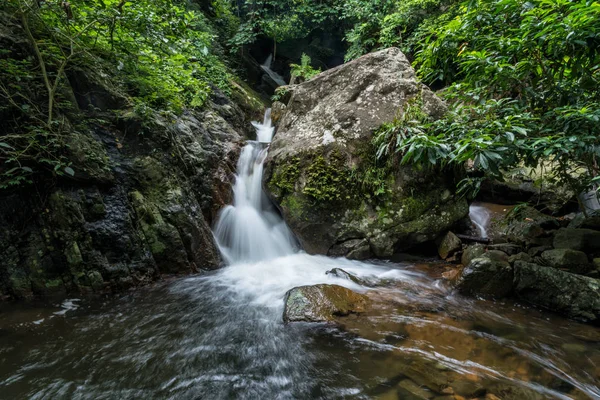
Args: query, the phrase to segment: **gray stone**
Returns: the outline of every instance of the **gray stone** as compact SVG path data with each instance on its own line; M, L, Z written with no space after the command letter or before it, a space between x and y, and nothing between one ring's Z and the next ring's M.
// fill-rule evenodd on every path
M562 248L544 251L541 255L544 264L555 268L566 269L575 273L584 274L594 269L593 264L590 263L586 254L580 251Z
M489 250L485 253L484 257L488 258L494 261L508 262L509 256L505 253L501 251L497 250Z
M360 285L362 284L360 279L354 275L340 268L333 268L333 269L326 272L327 275L335 276L336 277L349 280Z
M592 278L574 274L560 270L529 263L517 261L514 266L514 291L518 297L530 303L567 316L572 318L594 322L597 322L600 317L600 281Z
M600 230L600 210L595 210L597 211L590 212L587 219L583 213L577 214L573 220L569 223L568 228L582 228L587 229Z
M588 253L593 253L600 252L600 231L588 229L563 228L558 231L554 237L554 241L553 243L555 248L564 248L582 251Z
M463 252L461 262L466 267L473 259L478 258L484 254L487 248L483 245L478 243L471 245L467 246Z
M510 256L513 255L517 254L523 251L523 247L516 244L510 243L500 243L496 244L488 245L488 249L493 250L498 250L503 252Z
M532 257L528 254L524 252L522 252L517 254L516 254L509 257L508 261L510 264L514 264L514 262L519 261L531 262L532 261Z
M526 206L516 208L511 212L507 214L501 224L505 235L511 242L526 246L547 245L551 245L551 231L558 229L560 225L556 219L541 212L532 207Z
M446 259L462 249L462 243L460 239L453 233L450 231L445 234L440 243L438 247L438 253L441 259Z
M288 224L308 253L345 255L357 258L366 258L367 248L375 257L387 257L421 243L434 240L468 214L468 205L465 199L455 195L452 172L448 177L438 171L417 170L411 166L398 166L389 171L374 163L372 139L375 131L384 123L394 121L410 103L435 119L442 116L446 110L444 103L429 89L417 81L415 73L406 57L395 47L366 55L356 60L324 72L306 82L294 86L270 149L265 168L265 185L270 196L281 210ZM364 184L366 177L378 172L386 176L386 190L375 195L375 189ZM367 241L352 241L353 247L344 243L359 238Z

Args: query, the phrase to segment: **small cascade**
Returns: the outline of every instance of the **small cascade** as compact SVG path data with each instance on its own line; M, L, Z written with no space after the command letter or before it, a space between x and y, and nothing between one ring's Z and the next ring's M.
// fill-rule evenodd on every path
M295 238L283 220L275 210L262 189L262 182L264 162L267 156L268 146L272 139L274 131L268 109L265 114L263 123L256 122L252 123L257 133L257 140L248 142L242 151L238 161L236 178L233 190L234 197L233 204L224 208L220 214L215 227L214 233L221 251L229 264L267 260L293 254L295 246Z
M261 67L269 76L272 80L280 86L284 86L288 84L286 82L283 78L283 77L271 69L273 56L274 55L270 54L263 64L262 63Z
M477 229L479 235L483 238L487 238L488 236L487 228L488 228L491 218L491 214L489 209L483 206L476 203L470 204L469 212L469 216L471 220Z

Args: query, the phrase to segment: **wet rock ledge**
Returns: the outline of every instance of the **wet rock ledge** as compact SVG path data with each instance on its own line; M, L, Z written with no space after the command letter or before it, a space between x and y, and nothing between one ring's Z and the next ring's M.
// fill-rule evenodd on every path
M572 220L555 218L545 215L531 207L521 207L505 217L501 224L506 242L489 245L476 244L468 246L462 251L462 262L465 266L457 282L457 288L464 294L497 299L512 297L536 306L579 320L600 324L600 249L600 213L587 218L580 215Z

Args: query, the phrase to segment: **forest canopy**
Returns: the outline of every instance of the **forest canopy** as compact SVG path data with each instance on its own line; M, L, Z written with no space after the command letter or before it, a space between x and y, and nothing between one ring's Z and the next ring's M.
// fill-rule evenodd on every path
M502 171L519 166L536 166L551 161L554 178L569 184L577 192L597 187L600 182L598 160L600 153L600 3L596 1L542 0L221 0L204 1L166 0L84 0L58 1L9 0L1 7L6 36L18 30L31 46L30 52L4 47L0 50L0 107L3 135L0 139L1 186L6 188L30 181L29 176L35 169L48 168L61 175L73 172L64 154L63 134L83 128L66 122L65 116L78 114L68 85L74 71L91 70L110 81L116 91L127 94L132 111L143 117L159 113L178 115L188 108L202 107L215 89L228 94L237 72L241 71L240 53L259 39L269 38L276 54L278 43L310 36L314 32L343 32L347 62L371 51L397 46L406 54L424 83L439 91L451 107L445 119L430 122L420 111L417 98L403 116L381 128L375 139L379 158L398 157L401 162L424 167L461 168L470 159L478 171L502 180ZM476 190L481 180L476 174L463 182L463 191ZM297 59L294 64L310 67L308 59Z

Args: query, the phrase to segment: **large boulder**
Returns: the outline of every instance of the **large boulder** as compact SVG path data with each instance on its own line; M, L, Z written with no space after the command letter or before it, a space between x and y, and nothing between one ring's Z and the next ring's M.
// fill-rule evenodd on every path
M590 263L586 254L580 251L569 249L560 248L544 251L541 255L542 261L547 265L556 268L568 270L575 273L584 274L590 272L595 269L592 263Z
M356 258L365 258L372 255L386 257L420 243L433 240L468 214L468 203L455 195L455 177L450 173L420 170L410 167L377 163L372 142L374 132L384 124L400 117L409 105L434 118L439 118L446 110L445 104L426 87L418 82L408 60L398 49L392 48L367 55L339 67L329 70L306 82L295 86L285 109L266 164L265 177L266 188L308 253L351 255ZM361 251L354 251L357 245Z
M600 280L574 274L553 268L546 267L520 261L514 263L514 291L518 297L533 304L574 318L598 323L600 317Z
M283 318L285 322L320 322L333 321L336 316L344 316L354 313L360 313L366 311L369 301L367 297L339 285L317 284L318 285L296 287L288 291L285 296L284 302L285 306L284 311Z
M501 298L506 296L512 291L513 283L513 269L507 261L491 257L487 253L481 257L474 259L465 267L457 283L457 287L461 293L471 295L480 295L486 297Z
M544 214L532 207L526 206L521 206L508 213L501 223L501 229L506 237L509 241L523 245L527 247L531 246L552 245L552 232L561 227L557 219L548 215Z
M567 228L562 228L556 234L553 243L554 247L558 249L571 249L595 254L600 252L600 231L580 228L581 229Z

